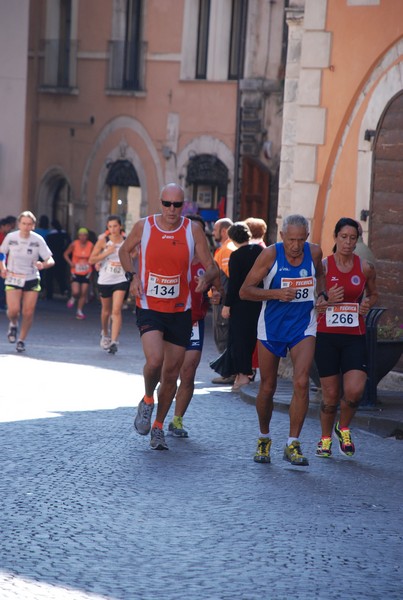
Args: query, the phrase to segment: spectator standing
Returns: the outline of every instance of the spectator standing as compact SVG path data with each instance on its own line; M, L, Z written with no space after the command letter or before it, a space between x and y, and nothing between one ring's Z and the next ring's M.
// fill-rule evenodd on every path
M228 284L229 266L229 257L236 247L228 236L228 229L233 223L231 219L227 218L223 218L216 221L213 228L213 236L215 241L219 246L214 255L214 259L217 265L219 270L222 289L226 293ZM209 293L213 311L213 326L214 340L219 354L223 353L227 346L228 340L229 324L228 319L223 318L222 313L222 305L224 298L214 286ZM222 384L232 384L235 380L235 374L228 377L219 376L213 379L211 383Z
M229 372L217 370L225 377L232 373L236 373L236 377L231 391L238 391L241 387L250 383L252 374L252 356L256 345L257 335L257 324L261 307L261 302L256 302L240 299L239 291L246 277L263 248L257 244L250 244L251 234L249 227L243 222L236 222L228 229L228 236L237 248L229 257L229 276L228 287L222 312L223 318L229 319L229 330L228 343L225 353L229 355L223 364L227 363Z
M244 221L249 228L251 232L252 236L250 242L252 244L258 244L265 249L266 244L264 239L267 231L267 225L265 221L261 218L249 217Z
M0 220L0 246L5 238L7 234L11 232L15 228L16 222L16 217L12 216L8 216ZM4 279L0 277L0 310L4 311L7 307L6 306L6 299L5 290ZM4 257L0 259L1 261Z
M41 215L38 222L38 226L35 229L35 233L41 235L45 240L50 231L49 224L49 219L47 215Z
M71 239L69 235L62 227L60 223L56 218L51 223L52 228L46 237L46 241L52 253L55 263L54 268L46 273L46 298L49 300L53 298L54 288L54 279L57 282L60 294L65 295L69 288L67 265L63 255L65 251L71 242Z

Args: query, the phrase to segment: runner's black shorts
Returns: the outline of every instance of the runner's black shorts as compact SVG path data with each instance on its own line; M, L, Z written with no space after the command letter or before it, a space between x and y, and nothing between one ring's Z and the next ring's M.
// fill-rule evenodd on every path
M8 291L16 289L17 290L21 290L21 288L23 292L33 291L36 292L40 292L41 290L40 279L32 279L34 280L29 280L25 281L24 285L22 288L17 286L10 285L6 285L5 287L5 291Z
M352 370L358 370L367 372L367 362L366 339L366 335L357 335L317 332L316 338L315 359L316 364L320 377L327 377L345 373Z
M140 335L150 331L161 331L163 334L163 339L168 342L179 346L188 347L192 331L192 326L191 309L184 312L168 313L159 312L149 309L142 309L136 306L136 319Z
M112 298L114 291L126 291L125 298L126 299L129 291L130 283L127 281L115 284L98 284L99 296L102 298Z
M90 279L91 273L90 273L86 275L81 275L73 273L71 275L71 280L72 284L74 282L80 284L88 284L90 283Z

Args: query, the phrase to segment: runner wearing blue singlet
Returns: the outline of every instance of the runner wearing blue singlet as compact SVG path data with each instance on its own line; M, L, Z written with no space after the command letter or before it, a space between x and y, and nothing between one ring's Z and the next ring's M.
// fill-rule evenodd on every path
M270 463L271 439L269 429L273 406L273 398L276 387L278 366L281 357L285 357L289 349L293 369L293 393L289 409L290 423L289 437L284 450L284 459L293 465L304 466L309 464L308 460L302 453L299 437L309 404L309 372L313 359L315 346L316 324L315 304L326 303L321 293L326 289L322 263L322 252L319 246L306 242L309 232L308 221L302 215L291 215L285 219L280 233L282 241L263 250L246 278L240 290L240 297L245 300L262 301L262 307L258 325L258 346L261 380L256 403L260 429L257 450L254 458L255 462ZM263 280L264 288L258 287Z

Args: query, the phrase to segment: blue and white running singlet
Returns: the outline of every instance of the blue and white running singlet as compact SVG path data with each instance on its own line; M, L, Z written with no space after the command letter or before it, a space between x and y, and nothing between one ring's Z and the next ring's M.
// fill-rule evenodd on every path
M283 243L276 243L276 260L263 281L264 289L280 289L286 287L294 287L298 290L295 299L290 302L285 302L277 300L271 300L263 301L258 323L257 336L259 340L274 342L284 342L291 345L294 340L300 340L307 336L316 336L316 328L315 295L316 280L315 276L316 270L312 259L309 242L305 242L304 246L302 263L298 266L292 265L286 260Z

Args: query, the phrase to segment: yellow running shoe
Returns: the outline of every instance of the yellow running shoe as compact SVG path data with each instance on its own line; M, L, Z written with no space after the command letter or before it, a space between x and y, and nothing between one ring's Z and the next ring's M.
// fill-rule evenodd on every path
M271 461L270 454L270 450L272 441L270 438L262 437L258 439L257 449L254 457L254 461L260 463L270 463Z
M339 442L339 448L341 453L345 455L350 457L354 455L355 451L355 447L351 437L351 432L349 428L339 428L339 422L337 422L335 426L334 430Z
M309 465L309 461L302 453L301 449L300 442L295 439L290 445L286 445L284 451L283 459L289 462L293 465L298 466L305 466Z
M332 453L331 447L332 445L332 441L331 437L322 437L320 441L318 443L316 451L316 456L320 457L329 458L331 457Z

